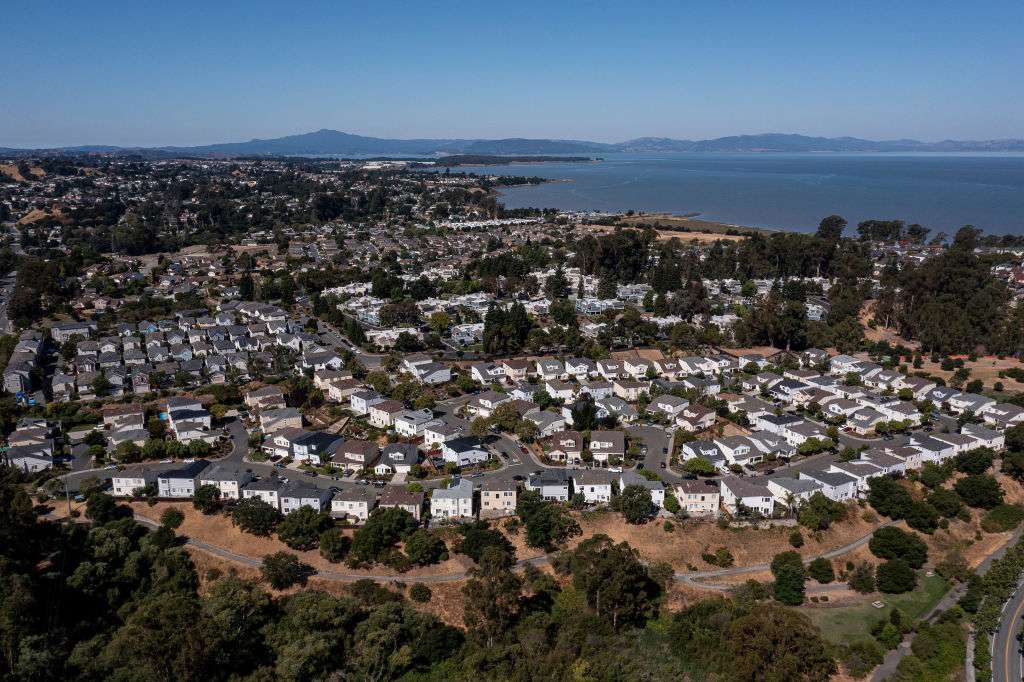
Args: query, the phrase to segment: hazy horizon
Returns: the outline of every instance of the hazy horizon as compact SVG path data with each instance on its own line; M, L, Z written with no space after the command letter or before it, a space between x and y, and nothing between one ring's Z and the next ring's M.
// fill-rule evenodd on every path
M326 128L383 138L544 138L618 142L646 136L694 140L769 132L872 139L982 140L1024 137L1024 83L1019 73L1024 57L1024 4L1007 0L974 7L917 2L830 7L808 1L757 6L572 3L521 3L507 7L376 3L371 6L303 5L286 10L266 2L145 6L124 2L83 5L26 4L5 9L8 41L0 90L0 146L30 148L84 145L188 146L280 137Z

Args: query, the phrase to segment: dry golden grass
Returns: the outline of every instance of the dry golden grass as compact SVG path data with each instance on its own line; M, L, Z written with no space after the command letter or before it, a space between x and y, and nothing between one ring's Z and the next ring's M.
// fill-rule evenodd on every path
M768 563L776 553L790 549L789 538L792 528L778 527L767 529L723 529L713 522L698 520L675 523L673 532L665 531L662 522L651 522L638 526L628 525L618 513L584 513L578 517L583 531L582 537L574 539L573 544L599 533L607 534L614 542L625 541L637 549L645 559L655 562L669 562L676 570L685 571L688 564L702 571L715 569L700 558L705 548L716 549L724 546L732 553L736 566L742 567ZM798 551L804 556L810 557L850 543L867 534L880 525L881 520L864 521L860 509L853 507L845 520L835 524L827 531L813 534L803 530L805 543Z
M25 225L37 222L44 219L51 217L63 224L67 224L69 220L63 213L59 206L54 206L48 211L40 209L32 209L18 220L16 224Z
M163 511L169 507L176 507L184 513L185 518L177 533L248 558L258 559L281 550L296 554L302 561L319 570L350 574L357 578L378 575L399 576L413 583L417 577L462 573L472 565L472 561L463 555L453 553L448 560L432 566L413 569L405 573L400 573L384 566L375 566L372 570L348 568L342 564L334 564L321 557L317 550L305 551L293 550L275 537L264 538L245 533L232 525L231 521L222 514L204 515L196 511L190 503L161 502L152 507L142 502L129 503L135 513L153 521L158 521ZM346 534L352 535L352 531L347 529Z

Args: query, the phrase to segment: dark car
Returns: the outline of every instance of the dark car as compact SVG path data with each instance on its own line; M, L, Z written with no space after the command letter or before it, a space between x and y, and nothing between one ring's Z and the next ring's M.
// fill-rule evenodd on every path
M667 464L665 462L661 462L660 464L660 468L662 469L666 469L667 468Z

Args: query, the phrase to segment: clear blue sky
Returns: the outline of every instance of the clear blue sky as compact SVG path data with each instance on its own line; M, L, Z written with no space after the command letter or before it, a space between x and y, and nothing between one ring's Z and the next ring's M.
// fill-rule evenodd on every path
M325 128L386 137L557 137L613 141L648 135L695 139L745 133L778 132L882 138L957 139L1024 137L1024 1L1015 0L980 2L681 2L350 3L210 2L58 2L11 0L0 10L5 44L0 59L0 146L199 144L277 136Z

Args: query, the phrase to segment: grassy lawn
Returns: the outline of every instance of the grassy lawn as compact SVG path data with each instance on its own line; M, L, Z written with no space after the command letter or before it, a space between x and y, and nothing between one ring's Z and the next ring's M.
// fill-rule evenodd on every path
M821 629L825 638L835 643L847 643L870 636L870 630L874 623L889 616L890 611L897 607L913 620L919 619L933 607L949 589L945 580L937 575L929 577L922 577L917 587L911 592L899 595L881 595L870 597L862 604L830 608L815 607L801 609ZM886 604L884 608L876 609L871 604L876 598Z

